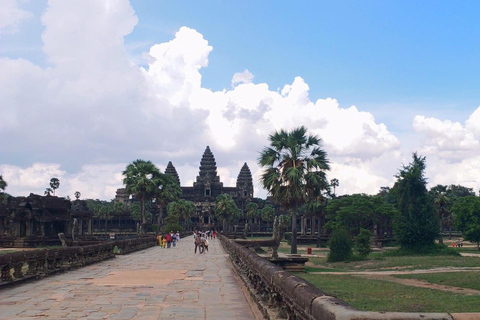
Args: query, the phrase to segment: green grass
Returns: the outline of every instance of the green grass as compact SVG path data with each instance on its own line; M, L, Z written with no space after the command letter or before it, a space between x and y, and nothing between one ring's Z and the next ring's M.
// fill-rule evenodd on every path
M17 252L19 250L1 250L0 252L0 256L1 255Z
M396 275L395 277L406 279L415 279L427 281L431 283L456 287L473 289L480 291L480 272L470 271L465 271L463 272L450 272L442 273L420 274Z
M478 247L462 247L458 248L452 248L455 250L459 252L463 252L474 253L480 254L480 251L476 248Z
M326 259L322 257L318 258L311 258L308 260L316 265L324 267L339 269L347 271L364 271L387 270L404 270L427 269L443 267L476 267L480 266L480 257L444 256L425 256L421 255L413 256L387 256L380 254L369 255L368 260L345 262L328 263Z
M385 281L368 279L347 275L316 275L301 273L296 275L302 277L313 284L322 291L345 301L357 309L366 311L429 312L480 312L480 296L468 296L435 290L420 288L406 286Z
M347 271L340 269L327 268L321 267L317 267L305 266L305 271L306 273L317 272L347 272Z
M290 254L291 250L289 247L279 247L278 250L279 253ZM300 254L305 254L307 253L307 249L305 248L306 249L301 248L297 248L297 253Z

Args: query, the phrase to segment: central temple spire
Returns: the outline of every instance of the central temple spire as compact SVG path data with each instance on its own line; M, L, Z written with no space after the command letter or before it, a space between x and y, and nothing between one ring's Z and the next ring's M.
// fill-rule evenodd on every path
M207 146L202 157L199 168L200 170L195 183L193 184L220 184L220 179L217 173L217 169L215 159L213 154L208 146Z

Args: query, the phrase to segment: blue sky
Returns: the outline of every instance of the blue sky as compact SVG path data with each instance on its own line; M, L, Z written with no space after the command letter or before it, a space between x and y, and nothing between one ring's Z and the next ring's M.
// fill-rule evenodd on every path
M313 98L336 97L343 105L383 105L391 103L424 103L427 108L475 108L480 94L475 85L480 79L480 63L478 57L480 53L480 23L478 17L480 6L479 2L431 1L309 1L297 3L268 1L264 2L252 1L238 2L210 1L206 3L194 1L133 1L132 4L139 18L139 23L134 32L125 39L128 45L138 41L147 43L167 41L182 26L188 26L202 33L215 48L209 58L210 66L202 72L204 86L216 90L230 87L230 75L244 69L251 71L258 82L266 82L273 88L281 87L299 74L310 86L310 91Z
M105 175L139 157L150 158L161 166L173 159L183 171L184 181L194 180L203 149L209 143L216 157L225 184L234 183L240 163L247 161L253 172L259 172L254 163L260 147L267 143L266 139L242 137L242 132L255 129L258 135L284 126L307 125L313 132L322 136L333 163L332 176L341 177L339 191L372 193L384 184L391 184L397 169L416 151L426 155L430 164L430 183L468 183L477 190L480 186L479 158L480 106L480 23L478 18L480 3L475 1L304 1L296 3L281 1L125 1L45 1L7 0L0 5L0 17L18 16L0 23L0 57L8 74L0 75L0 80L9 84L9 91L0 89L0 115L12 121L0 128L0 136L14 140L25 134L18 120L24 112L33 113L32 100L46 107L40 117L45 128L33 119L25 120L34 135L51 128L48 124L54 118L62 124L71 121L75 107L80 113L95 110L100 117L84 116L63 129L63 137L72 140L85 137L76 147L60 141L51 153L46 143L35 141L24 147L3 144L0 160L0 174L10 175L12 192L26 193L28 188L38 190L44 186L17 181L18 172L36 172L35 165L42 167L45 175L54 173L64 177L65 184L74 191L76 182L88 190L87 171L102 166ZM109 116L129 130L134 130L127 121L147 124L142 135L156 135L158 139L137 147L136 142L108 136ZM46 84L21 99L8 92L28 89L33 85L21 82L33 72ZM115 99L114 88L123 87L115 79L133 83L145 80L144 86L118 94L119 109L114 110ZM41 92L69 81L77 84L76 89L61 87L55 99L42 96ZM181 121L196 126L195 137L182 134L182 127L170 127L163 124ZM94 193L99 197L106 197L120 182L119 176ZM298 111L303 116L288 121L278 116L284 108ZM83 87L84 81L98 84L99 93L94 100L90 99L92 88ZM159 43L174 49L154 54L150 49ZM180 63L186 55L195 56L191 66ZM220 140L222 130L234 131L236 135ZM137 71L122 69L126 61L137 66ZM124 41L122 46L108 40L110 34ZM248 113L262 118L261 123L242 116ZM75 63L63 66L58 57L71 59ZM290 92L299 92L300 100L287 99ZM236 73L244 80L232 86L232 78ZM453 174L447 176L440 174L450 164ZM360 176L369 183L350 180L350 175ZM327 108L327 98L333 98L337 106ZM103 48L109 57L96 57ZM84 125L96 128L90 132L83 132ZM66 49L78 44L80 49L71 52ZM344 133L341 138L336 130L340 125ZM19 59L30 61L29 67L20 63ZM157 142L163 137L175 143ZM83 70L73 68L75 64L85 66ZM63 27L74 35L62 34ZM186 146L178 150L173 143ZM66 118L58 117L62 109ZM176 80L182 89L175 89ZM160 62L155 70L153 61ZM245 102L247 96L255 101Z

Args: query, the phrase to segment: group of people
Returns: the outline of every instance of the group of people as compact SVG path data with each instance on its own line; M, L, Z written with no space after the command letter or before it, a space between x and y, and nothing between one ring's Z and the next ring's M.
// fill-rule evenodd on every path
M208 239L215 239L216 237L216 231L210 230L205 231L205 232L196 230L193 234L194 238L194 246L195 244L194 253L197 254L197 248L200 254L207 252L205 251L209 252L208 251L209 242Z
M158 244L160 247L167 248L174 247L176 246L176 242L180 240L180 234L178 231L175 233L172 231L169 232L169 233L158 235Z
M455 241L457 242L452 242L452 247L463 247L463 242L460 240Z

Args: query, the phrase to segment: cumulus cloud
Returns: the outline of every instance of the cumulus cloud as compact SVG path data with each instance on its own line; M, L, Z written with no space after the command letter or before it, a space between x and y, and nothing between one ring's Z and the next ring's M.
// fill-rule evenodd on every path
M129 162L139 158L151 160L162 169L171 160L176 167L183 185L191 185L196 177L200 160L206 145L210 145L217 161L218 171L225 186L233 186L242 164L247 162L254 176L257 196L265 196L258 183L261 171L257 164L258 152L268 144L268 135L275 130L289 129L303 125L323 139L323 144L332 162L332 171L328 177L340 179L339 193L376 192L382 186L391 185L402 158L400 141L383 123L379 123L372 114L353 106L343 108L334 98L310 99L308 84L299 76L279 90L271 90L267 83L253 83L254 76L247 70L233 75L230 89L215 91L202 87L201 69L208 67L212 47L199 31L186 27L180 28L171 41L153 45L145 56L148 60L138 67L126 53L123 38L133 31L138 20L128 0L87 0L71 1L51 0L42 17L45 30L42 36L44 53L49 63L49 67L42 68L20 57L16 59L0 58L0 86L0 105L10 107L0 109L0 148L4 153L0 170L9 185L7 191L16 194L43 191L53 175L61 180L60 194L72 196L75 191L80 191L83 197L113 199L115 189L122 186L121 172ZM463 125L421 117L416 118L414 125L417 131L426 134L427 146L445 149L448 140L470 152L478 145L480 112L478 108Z
M463 126L460 122L455 122L431 117L429 118L419 115L414 118L412 125L414 129L419 135L420 140L418 148L419 153L427 157L427 176L429 179L430 186L441 184L458 184L473 188L476 192L480 187L480 156L479 152L480 148L480 106L469 117Z
M424 140L421 152L427 155L434 155L443 158L452 162L456 162L468 156L477 154L480 147L480 108L478 108L463 125L458 122L453 122L449 120L442 120L435 118L429 118L419 115L414 118L413 123L414 130L421 134Z
M21 22L33 16L30 12L20 9L18 1L14 0L3 0L0 4L0 36L3 34L9 34L17 32Z
M234 87L239 84L244 83L250 83L253 81L254 77L254 75L247 70L242 71L244 72L239 73L235 73L232 78L231 82L231 86Z

